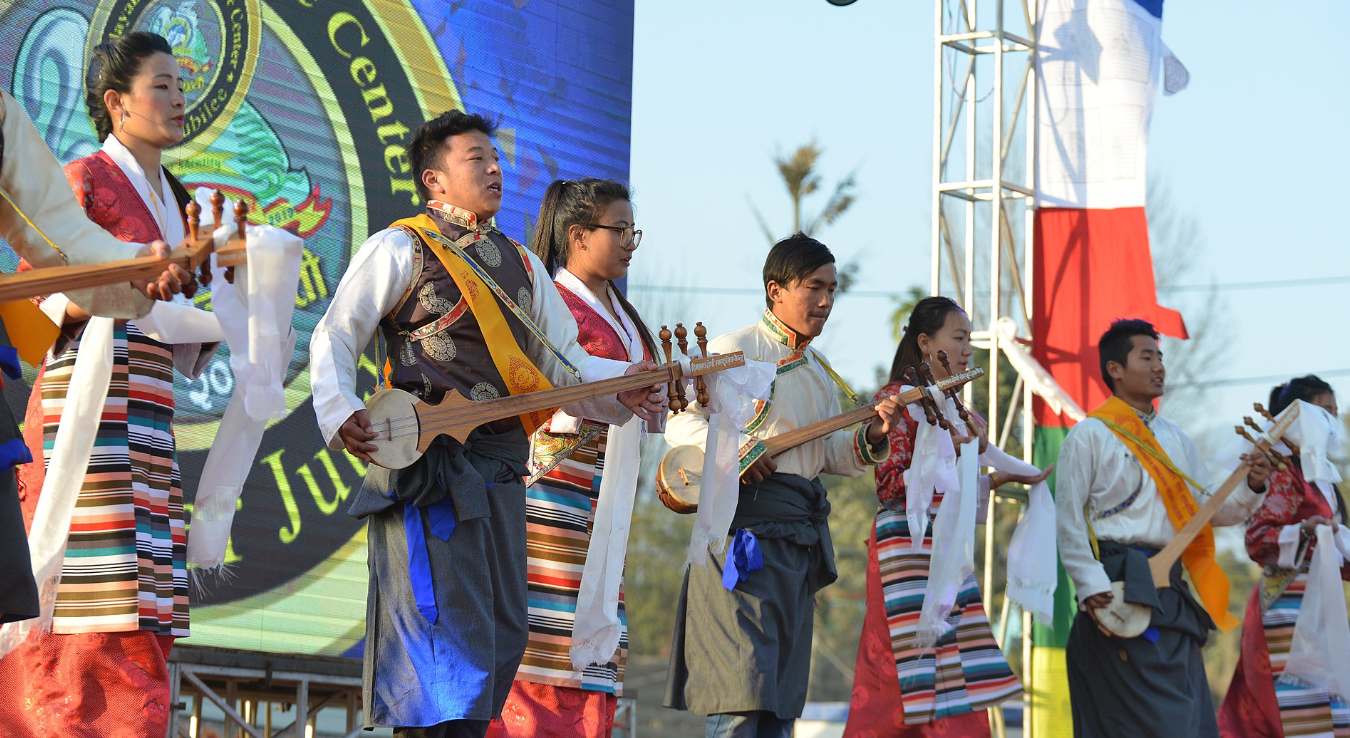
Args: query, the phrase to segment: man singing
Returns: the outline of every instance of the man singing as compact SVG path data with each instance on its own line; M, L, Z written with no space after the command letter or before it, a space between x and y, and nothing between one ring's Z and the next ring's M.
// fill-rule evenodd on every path
M386 382L435 405L451 391L476 401L607 378L655 367L650 361L633 364L592 357L577 345L577 324L539 259L496 229L490 219L502 206L502 173L491 137L495 126L483 117L451 110L417 128L407 151L426 211L370 236L353 259L311 341L314 406L328 445L367 461L378 446L356 387L358 358L378 326L387 352ZM394 473L373 465L349 512L369 521L369 588L363 684L366 726L394 726L394 735L415 738L482 736L505 702L528 640L524 476L530 435L551 410L489 423L477 429L463 445L442 435L414 465ZM568 414L621 424L634 413L648 420L667 406L658 386L566 406Z

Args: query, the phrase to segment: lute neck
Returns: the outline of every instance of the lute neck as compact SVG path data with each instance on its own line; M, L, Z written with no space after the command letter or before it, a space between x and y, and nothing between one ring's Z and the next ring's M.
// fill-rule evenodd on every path
M674 381L683 376L678 364L672 363L661 368L588 383L572 385L483 401L472 402L467 405L436 405L420 411L419 415L423 420L452 414L456 419L480 424L558 407L572 403L625 392Z
M875 404L869 404L854 410L799 428L792 430L762 441L769 456L775 456L783 452L852 425L868 420L876 416Z
M774 456L808 442L858 423L863 422L877 416L875 403L870 403L857 409L789 431L762 441L769 456ZM901 392L898 396L901 402L906 405L919 400L923 393L922 389L915 388Z
M192 273L205 259L211 246L211 242L203 241L196 244L186 244L172 251L166 260L160 260L152 256L138 257L111 262L51 267L3 275L0 279L0 302L16 301L38 295L77 290L154 277L162 273L170 263L175 263Z

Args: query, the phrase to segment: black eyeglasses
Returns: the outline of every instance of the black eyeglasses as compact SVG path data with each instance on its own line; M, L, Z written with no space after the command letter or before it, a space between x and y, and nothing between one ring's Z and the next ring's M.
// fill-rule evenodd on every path
M619 233L624 242L631 242L635 249L639 245L642 238L643 231L629 226L624 227L596 224L585 224L585 227L596 228L614 231Z

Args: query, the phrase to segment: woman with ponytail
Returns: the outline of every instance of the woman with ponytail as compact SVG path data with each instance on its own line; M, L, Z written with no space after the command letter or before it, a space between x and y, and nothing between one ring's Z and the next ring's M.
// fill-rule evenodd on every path
M489 737L593 738L610 735L626 661L627 639L621 588L622 557L587 557L588 549L624 550L636 477L621 477L614 464L605 467L606 449L622 445L614 436L634 431L558 412L532 437L531 474L526 503L530 641L500 719L491 722ZM629 191L622 183L600 179L553 182L546 191L531 246L548 269L578 325L578 344L591 355L629 362L656 360L656 346L640 315L613 283L626 275L643 233L636 229ZM646 431L663 432L664 418L649 425L635 417L637 436L628 439L633 445ZM614 478L606 495L602 496L602 468ZM591 539L607 534L615 543L600 545Z
M1250 559L1263 568L1262 576L1249 601L1243 622L1240 660L1218 715L1219 730L1223 738L1282 738L1295 735L1350 736L1350 695L1334 693L1284 677L1309 582L1308 577L1319 524L1344 531L1347 523L1346 505L1334 483L1339 477L1327 459L1327 453L1336 451L1345 433L1331 385L1312 374L1279 385L1272 390L1266 409L1276 416L1296 401L1304 402L1299 421L1284 437L1298 447L1286 469L1272 469L1265 499L1248 522L1246 544ZM1350 562L1341 566L1341 579L1350 582Z
M925 531L915 531L922 543L916 547L908 520L908 495L924 491L907 489L906 473L914 462L920 422L911 413L903 413L888 434L892 454L875 468L879 506L868 548L865 618L856 663L854 687L844 736L850 738L985 737L991 735L986 710L1023 692L994 638L976 581L969 575L961 582L952 613L946 618L957 625L929 647L918 643L926 590L937 554L942 547L956 548L956 541L934 541L932 527L943 501L943 493L930 486ZM948 297L935 296L922 299L911 313L895 355L888 383L876 394L876 401L902 392L906 370L927 362L939 381L949 376L936 355L945 350L954 374L968 370L971 359L970 323L964 311ZM1007 459L985 440L984 420L971 412L970 433L978 436L982 462L1006 465L1012 471L997 471L979 479L978 515L982 517L990 490L1010 481L1034 486L1049 474ZM953 429L953 442L965 442Z

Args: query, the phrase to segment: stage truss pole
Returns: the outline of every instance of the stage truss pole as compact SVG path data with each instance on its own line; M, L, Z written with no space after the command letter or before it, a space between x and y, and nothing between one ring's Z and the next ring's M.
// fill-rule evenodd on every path
M988 351L988 404L980 409L988 422L991 442L1006 444L1018 426L1024 459L1031 460L1033 424L1031 391L1019 378L1008 409L999 407L998 320L1006 317L1016 322L1018 338L1031 338L1034 181L1037 123L1035 55L1039 0L935 0L934 117L931 287L933 294L948 294L964 307L971 320L975 346ZM1010 604L1003 598L993 602L995 536L1000 518L1023 508L1006 502L1026 501L1024 494L991 495L986 528L983 586L986 612L999 615L994 632L1006 653ZM1021 613L1023 684L1032 693L1030 616ZM1002 710L991 711L991 723L997 735L1005 734ZM1030 699L1022 722L1030 737Z

